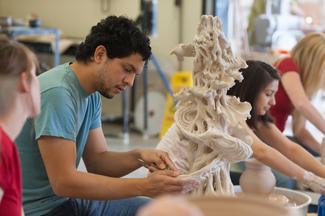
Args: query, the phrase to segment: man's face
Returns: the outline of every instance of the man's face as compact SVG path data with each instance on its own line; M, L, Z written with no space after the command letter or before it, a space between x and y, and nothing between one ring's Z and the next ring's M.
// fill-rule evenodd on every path
M103 96L107 98L111 98L125 90L128 86L132 87L135 77L135 76L139 75L143 68L145 63L141 55L137 53L135 53L127 57L111 59L107 57L101 64L100 69L98 72L98 76L99 80L96 88L99 93Z

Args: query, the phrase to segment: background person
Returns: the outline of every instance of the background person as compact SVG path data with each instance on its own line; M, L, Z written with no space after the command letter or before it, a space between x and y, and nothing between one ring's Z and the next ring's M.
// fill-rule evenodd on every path
M39 113L40 107L40 100L39 83L36 74L38 63L34 54L25 46L16 42L0 36L0 186L2 193L2 200L0 197L0 215L18 216L22 215L22 201L21 168L17 148L13 141L18 135L25 121L29 117L34 117Z
M325 120L324 118L311 102L311 99L317 92L325 87L325 35L322 33L311 33L302 38L293 48L289 56L279 60L275 64L275 65L281 76L281 81L279 85L279 89L275 96L276 103L271 109L270 113L274 119L276 125L283 133L288 116L292 116L292 128L294 141L302 145L314 155L318 155L320 152L320 144L306 128L306 119L310 122L324 134L325 134Z
M274 124L268 112L271 107L275 105L275 95L278 89L280 77L275 68L261 61L247 61L248 67L240 70L244 78L242 82L237 82L226 94L238 97L242 102L247 101L252 105L252 109L250 113L251 118L246 121L250 134L253 139L252 150L253 148L253 157L265 164L296 180L304 182L314 190L321 193L325 193L325 167L309 153L301 147L284 136L277 128ZM284 179L277 175L277 181L286 181L289 179ZM318 187L313 184L320 184Z
M175 215L180 216L202 216L204 215L202 211L194 204L187 201L184 197L172 196L162 196L157 199L151 203L141 208L137 214L137 216L171 216Z

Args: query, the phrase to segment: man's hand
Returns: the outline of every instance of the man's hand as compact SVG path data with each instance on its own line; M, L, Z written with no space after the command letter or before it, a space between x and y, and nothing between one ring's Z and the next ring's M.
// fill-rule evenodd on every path
M158 170L148 175L148 177L144 179L145 183L141 186L142 194L151 197L155 197L162 194L171 193L180 193L184 191L184 187L190 184L199 186L198 185L198 183L197 183L192 180L183 180L179 178L175 178L179 175L179 171L165 170Z
M173 171L177 171L177 169L172 161L168 155L168 153L160 150L152 149L139 149L135 150L136 153L138 158L137 159L141 165L149 169L150 173L158 170L163 170L168 169Z

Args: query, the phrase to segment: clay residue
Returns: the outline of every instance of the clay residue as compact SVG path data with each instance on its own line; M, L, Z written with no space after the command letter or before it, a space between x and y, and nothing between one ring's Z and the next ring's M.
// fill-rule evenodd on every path
M171 127L159 143L157 148L168 152L175 165L184 173L179 178L192 179L199 181L199 188L193 188L189 185L185 190L190 193L200 195L205 194L234 194L233 187L229 174L230 164L247 159L252 154L251 145L251 140L243 124L249 116L251 107L249 103L245 102L240 102L236 97L226 95L227 90L235 84L235 80L242 81L242 76L238 69L246 67L245 61L240 58L234 56L223 34L220 20L216 17L203 15L198 27L196 36L191 44L180 44L172 51L180 60L185 56L190 56L194 57L194 61L193 80L194 86L190 88L184 88L176 97L178 101L177 110L174 116L175 123Z

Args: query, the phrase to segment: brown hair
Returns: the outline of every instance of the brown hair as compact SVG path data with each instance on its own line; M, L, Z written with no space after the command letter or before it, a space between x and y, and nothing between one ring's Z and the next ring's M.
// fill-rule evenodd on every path
M25 46L15 41L9 39L1 35L0 40L0 115L4 114L9 110L12 105L14 96L16 94L15 89L20 75L24 72L31 72L33 65L38 71L38 62L35 54L31 51Z
M243 102L246 101L250 103L252 107L251 113L251 118L246 120L247 123L250 128L258 129L257 128L258 123L261 122L266 124L273 121L271 117L267 112L265 115L257 115L255 106L257 98L260 92L264 90L266 86L275 80L280 80L280 76L275 68L264 62L260 61L249 60L245 62L247 63L248 67L240 69L243 77L244 78L242 82L237 81L233 87L228 90L227 94L238 97L242 103Z

